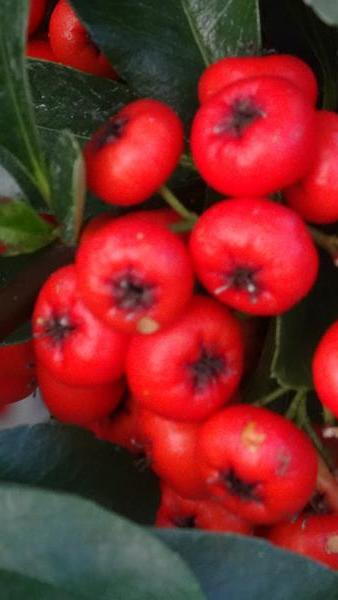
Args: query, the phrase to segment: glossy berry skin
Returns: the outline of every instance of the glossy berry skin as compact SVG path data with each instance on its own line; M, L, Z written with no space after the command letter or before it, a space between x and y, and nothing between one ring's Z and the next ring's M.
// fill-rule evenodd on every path
M338 418L338 321L335 321L326 331L320 340L315 351L313 359L312 368L313 379L315 390L322 404L331 411Z
M333 223L338 220L338 167L337 163L338 147L338 114L328 111L318 111L316 115L317 128L318 132L317 151L314 162L311 169L302 180L285 190L284 194L288 203L303 219L318 224Z
M28 34L31 35L37 30L44 16L46 9L47 4L47 0L30 0L29 18L28 25Z
M305 175L311 167L315 153L316 139L315 110L298 88L284 78L263 76L238 81L226 87L201 106L195 115L191 133L191 150L197 169L208 184L220 193L231 196L258 196L268 194L290 185Z
M124 370L126 354L129 342L128 336L109 327L96 318L88 309L83 302L78 289L75 269L72 264L55 271L47 280L41 290L36 303L33 315L33 331L35 339L35 350L38 361L42 363L53 373L55 377L70 385L94 385L107 383L120 378Z
M161 417L150 411L140 409L138 417L137 438L139 445L143 445L144 450L153 471L164 481L180 495L186 498L204 498L206 493L206 486L201 476L196 451L197 436L200 427L196 424L178 422Z
M49 35L51 47L58 61L66 65L94 75L114 79L116 79L116 73L106 57L99 50L90 38L86 29L82 24L76 14L67 0L59 0L56 5L51 15L49 25Z
M162 484L161 489L161 502L156 515L155 525L158 527L175 528L195 528L203 530L218 531L248 534L252 534L252 525L237 515L230 512L226 509L220 503L206 499L200 500L195 500L184 498L180 496L166 484Z
M211 497L218 498L229 510L254 523L269 524L288 518L305 506L315 489L318 466L316 453L309 439L294 424L278 414L263 408L243 404L229 407L212 416L201 426L197 447L197 451L203 475Z
M32 340L5 345L0 345L0 406L9 403L15 402L29 396L37 387L36 375L35 358Z
M119 380L104 384L99 385L81 386L71 386L55 378L53 373L43 365L38 363L37 373L40 391L44 402L52 415L61 422L84 426L98 419L101 419L112 413L117 407L124 393L125 385L123 381Z
M276 525L270 529L266 537L270 542L289 550L306 556L322 563L333 569L338 569L338 514L301 516L291 522L281 523Z
M158 224L144 213L140 212L117 218L104 225L82 240L77 253L76 264L80 289L84 301L93 312L108 325L129 333L137 332L152 333L173 321L183 312L192 295L194 279L190 256L182 240L162 224Z
M318 270L318 254L308 230L299 216L290 209L265 198L242 198L221 201L210 208L200 217L190 237L190 251L198 277L206 288L221 301L238 310L257 315L273 315L283 313L302 299L310 290L316 278Z
M176 167L183 148L183 126L178 116L167 104L153 99L140 99L128 104L115 115L110 118L92 137L85 147L85 151L88 185L89 189L101 199L109 204L125 206L138 204L149 198L165 183Z
M129 386L139 403L145 408L153 411L169 419L191 422L197 422L206 418L230 400L238 385L242 373L244 345L240 325L225 307L211 298L196 295L190 303L186 312L170 326L151 336L136 335L131 340L127 355L126 370Z
M284 54L270 54L272 55L259 56L225 57L207 67L200 78L198 84L198 94L201 105L225 87L237 81L259 76L276 76L284 78L288 80L295 85L303 92L304 96L311 104L315 105L318 93L318 85L314 74L311 68L303 61L299 58L295 56Z
M41 60L46 60L54 62L58 62L51 48L50 44L48 40L43 38L35 38L28 41L26 49L26 54L29 58L33 58Z

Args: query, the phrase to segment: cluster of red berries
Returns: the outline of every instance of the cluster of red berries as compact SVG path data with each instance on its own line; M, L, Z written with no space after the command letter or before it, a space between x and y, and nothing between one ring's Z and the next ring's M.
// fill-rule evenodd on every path
M47 0L30 0L30 12L28 30L27 54L29 57L52 61L98 76L116 79L117 75L107 58L100 51L91 39L86 29L77 16L67 0L58 0L49 18L47 30L39 28L46 14Z
M156 521L159 526L195 527L260 535L338 568L338 501L336 480L319 458L309 438L289 420L266 408L241 403L238 392L245 366L246 342L241 318L234 311L260 316L278 315L288 310L308 294L316 279L319 266L318 254L305 222L332 223L338 219L338 170L336 166L338 114L316 110L317 82L310 68L298 58L282 55L222 59L205 70L197 86L201 105L193 121L190 142L192 158L202 178L211 188L229 198L215 203L198 217L185 210L179 215L169 209L141 210L116 218L105 215L93 220L83 231L74 263L56 271L43 286L34 309L33 328L38 380L45 403L58 420L87 427L99 437L124 446L132 452L145 454L162 483L162 499ZM145 201L163 186L177 166L184 146L183 124L170 107L156 100L142 99L128 104L97 131L84 149L89 190L109 204L131 207ZM115 76L109 64L98 52L66 0L58 0L49 23L50 55L34 54L103 76ZM322 340L314 356L314 384L320 400L338 416L338 323L333 324ZM45 2L32 2L30 32L44 15ZM28 53L35 54L29 41Z

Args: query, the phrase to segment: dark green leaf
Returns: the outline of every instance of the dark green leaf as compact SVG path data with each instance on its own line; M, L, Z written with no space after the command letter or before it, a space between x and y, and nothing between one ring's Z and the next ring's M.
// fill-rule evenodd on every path
M28 0L1 0L0 7L0 137L0 143L22 163L31 176L43 197L48 201L49 197L49 187L45 164L41 153L37 131L34 118L26 69L25 53Z
M19 254L34 252L50 243L55 237L51 226L43 219L27 204L18 200L13 200L0 198L0 240L6 247L4 254L8 256Z
M19 343L29 340L32 336L31 322L27 321L10 334L7 338L0 342L0 345L5 345Z
M165 542L185 560L195 574L208 600L296 600L338 600L338 575L317 563L275 547L262 540L257 538L226 534L216 534L194 531L168 530L157 530L156 535Z
M32 60L29 63L29 74L32 90L36 117L40 132L45 139L53 141L60 131L67 129L72 131L79 139L80 143L86 141L95 129L124 105L135 98L124 84L106 79L95 77L79 71L49 62Z
M118 72L138 96L150 96L169 103L186 120L190 120L196 107L198 78L207 65L222 56L241 53L259 48L260 40L257 0L213 0L209 2L198 0L170 0L162 3L157 0L145 0L141 3L137 0L109 3L104 0L72 0L72 4L89 30L94 40L104 51Z
M97 440L94 435L84 430L55 423L48 423L29 427L20 427L0 431L0 480L24 483L63 491L72 492L94 500L105 506L125 516L141 523L153 524L159 500L158 484L155 476L147 469L140 469L137 465L135 459L124 451L110 444Z
M71 246L76 244L82 223L84 209L86 185L85 182L85 169L84 160L81 149L77 140L71 132L66 130L60 133L56 139L54 144L49 153L49 163L52 186L52 206L56 217L61 226L61 237L64 243Z
M1 517L0 522L0 568L12 572L14 580L16 574L52 586L59 591L79 599L122 600L202 600L203 596L196 580L179 556L140 527L99 507L95 504L79 498L16 486L0 486Z
M28 576L24 576L17 573L13 574L13 572L0 569L0 578L1 600L78 600L79 596L72 593L65 592L65 590L55 589L53 585L41 582Z
M312 7L316 13L323 21L329 25L333 25L338 26L338 5L336 0L304 0L305 4Z
M311 364L313 353L320 338L326 329L337 317L338 279L337 269L328 255L322 253L319 274L316 284L306 298L292 309L277 319L276 340L275 353L272 366L272 374L283 385L294 388L312 387Z
M335 110L338 103L338 89L336 73L337 69L338 29L327 25L320 20L312 9L304 4L303 0L283 0L283 2L271 2L271 0L261 0L261 8L263 29L268 47L282 53L294 54L305 60L315 71L318 78L320 93L320 106L330 110ZM287 23L287 28L281 27L281 23Z

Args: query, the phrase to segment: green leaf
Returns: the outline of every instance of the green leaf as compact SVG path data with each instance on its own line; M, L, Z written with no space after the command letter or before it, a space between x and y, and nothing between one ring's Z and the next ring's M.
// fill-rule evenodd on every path
M301 0L285 0L281 2L271 2L271 0L261 0L261 6L265 37L277 52L294 54L304 59L317 72L321 95L320 99L322 108L329 110L336 110L338 98L338 89L336 73L337 69L338 35L338 29L327 25L318 18L314 11ZM287 35L285 28L281 28L281 23L287 23Z
M275 350L272 367L272 374L278 380L281 385L294 388L312 387L311 363L313 354L320 338L331 323L337 319L338 278L337 269L334 265L332 260L327 254L321 253L321 259L319 275L313 288L306 298L285 314L277 319Z
M105 0L72 0L72 4L89 30L95 42L101 47L121 76L138 96L149 96L169 103L186 120L190 120L197 105L197 84L199 76L207 65L222 56L258 50L260 45L260 36L257 0L212 0L208 2L200 0L172 0L160 3L156 0L146 0L141 3L137 0L109 3Z
M57 490L71 492L93 500L116 512L141 523L153 524L159 500L159 493L157 480L150 470L138 468L134 457L114 445L97 440L93 434L84 430L52 422L31 427L20 427L0 431L0 480L27 484Z
M25 51L26 39L26 26L28 6L28 0L1 0L0 9L0 143L22 163L35 182L42 196L48 201L49 195L49 187L47 173L40 147L38 135L35 123L26 69Z
M35 113L40 133L44 139L50 140L51 145L61 131L65 129L71 130L79 139L80 143L84 143L97 128L101 124L110 116L117 112L124 105L135 98L126 85L111 80L95 77L67 67L45 61L30 60L28 63L30 80L34 102Z
M61 237L64 243L71 246L76 244L82 223L84 209L86 185L85 182L85 167L84 160L81 149L77 140L71 132L66 130L60 133L53 146L50 150L49 159L49 163L52 185L52 206L56 217L61 226Z
M147 600L164 598L168 600L202 600L203 596L194 576L179 556L140 527L99 507L95 504L79 498L16 486L0 486L0 501L2 516L0 520L0 569L12 572L13 580L18 575L53 587L68 598L95 600Z
M296 600L337 600L338 578L337 573L303 557L282 550L258 538L227 534L217 534L195 531L167 530L156 530L156 536L167 543L172 550L179 553L195 574L200 583L207 600Z
M322 20L324 22L329 25L338 25L338 5L336 0L304 0L305 4L312 7L315 12Z
M32 338L32 334L31 321L29 320L19 327L8 336L4 340L0 342L0 345L10 345L27 341Z
M67 593L63 590L57 589L52 585L41 582L28 576L24 576L17 573L13 576L13 572L0 569L0 577L1 599L4 600L47 600L75 600L79 599L79 596L72 593Z
M18 200L12 200L4 198L0 198L0 240L7 247L3 255L10 256L18 254L29 253L34 252L50 243L54 238L53 228L44 220L27 204Z

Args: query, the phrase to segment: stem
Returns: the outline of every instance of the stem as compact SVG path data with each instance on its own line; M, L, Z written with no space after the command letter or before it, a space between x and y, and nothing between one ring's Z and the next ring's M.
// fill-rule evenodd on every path
M74 248L70 248L60 244L53 244L38 253L34 260L23 269L4 287L0 289L0 304L1 308L0 319L0 341L5 338L14 331L30 317L36 297L41 287L48 276L59 267L71 263L74 258Z
M186 220L175 223L174 223L169 226L170 230L174 232L175 233L182 233L187 232L192 230L194 223L193 221L189 220L190 221Z
M198 217L196 213L192 212L185 208L185 207L179 200L166 186L162 186L159 191L163 198L175 212L176 212L184 219L194 223Z
M332 469L332 461L329 455L319 437L313 428L310 421L307 410L307 401L306 397L303 397L298 406L298 418L299 426L302 427L310 438L315 447L324 460L327 465Z
M277 389L270 393L264 396L260 399L253 403L254 406L264 406L268 404L274 400L280 397L289 391L289 389L287 388L277 388Z
M302 389L300 389L295 395L289 406L289 407L286 413L285 412L285 417L290 420L293 420L297 414L299 405L302 399L304 399L305 393L306 395L306 390Z
M336 421L335 417L332 412L327 409L328 408L323 407L323 418L325 425L333 426L334 425Z
M327 251L331 256L335 265L338 266L338 237L333 235L326 234L319 230L313 227L308 227L309 231L311 234L316 244L320 247Z

